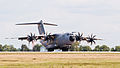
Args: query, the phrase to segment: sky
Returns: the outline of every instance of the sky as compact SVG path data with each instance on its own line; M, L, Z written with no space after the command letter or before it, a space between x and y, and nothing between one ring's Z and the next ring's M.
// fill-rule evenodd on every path
M92 33L96 35L97 35L98 38L102 38L104 40L100 41L99 42L98 40L96 45L108 45L109 47L113 47L119 45L120 45L120 23L120 0L0 0L0 44L4 45L6 44L13 45L18 48L22 45L20 44L27 44L27 41L19 41L16 39L12 40L8 40L4 39L7 37L9 38L14 37L14 38L22 36L27 36L31 32L37 34L35 35L39 35L37 28L37 26L16 26L15 24L23 22L38 22L41 20L45 21L43 22L48 22L55 23L60 26L56 27L50 26L45 26L45 28L46 32L51 33L56 33L75 32L75 31L78 32L84 33L84 36L88 36L89 33L89 35ZM86 45L86 42L85 44L82 45ZM93 46L95 46L94 44Z

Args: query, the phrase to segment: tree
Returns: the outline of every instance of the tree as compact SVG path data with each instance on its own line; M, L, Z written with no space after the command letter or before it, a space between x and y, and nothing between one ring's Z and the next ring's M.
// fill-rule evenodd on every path
M21 48L18 48L17 51L21 51Z
M10 46L6 45L5 45L2 47L3 51L10 51Z
M72 44L70 48L70 51L79 51L79 42L76 42Z
M115 49L113 48L111 48L111 51L115 51Z
M3 51L16 51L16 48L13 47L13 45L4 45L2 48Z
M82 46L82 51L92 51L92 50L90 46Z
M103 44L100 48L100 51L110 51L110 48L108 46L104 45Z
M99 45L95 46L96 47L92 50L96 51L100 51L100 46Z
M29 48L24 44L22 44L21 49L21 51L29 51Z
M83 46L81 44L79 47L79 51L83 51Z
M40 51L41 45L38 44L33 47L33 51Z
M14 45L10 45L10 51L16 51L18 50L14 47L12 46Z
M0 43L0 51L4 50L2 49L2 45Z
M115 51L120 51L120 46L115 46Z

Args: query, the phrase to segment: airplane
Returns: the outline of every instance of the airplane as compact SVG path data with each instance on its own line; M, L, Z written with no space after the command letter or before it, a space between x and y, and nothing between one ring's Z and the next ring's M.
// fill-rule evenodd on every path
M95 40L103 40L101 39L94 38L97 36L92 34L90 35L92 36L84 37L83 38L83 33L80 34L79 31L76 35L75 33L77 32L66 33L60 34L52 34L50 33L48 34L45 32L44 25L59 26L55 24L45 23L41 20L39 21L41 22L31 23L25 23L15 24L18 25L38 25L39 36L36 36L34 33L34 36L31 32L30 34L32 34L27 36L28 37L19 37L18 40L27 40L30 44L30 42L34 43L34 41L40 40L40 43L49 51L54 51L54 49L61 49L63 51L68 51L71 46L74 42L87 41L89 44L90 42L92 46L93 42L95 44L96 43Z

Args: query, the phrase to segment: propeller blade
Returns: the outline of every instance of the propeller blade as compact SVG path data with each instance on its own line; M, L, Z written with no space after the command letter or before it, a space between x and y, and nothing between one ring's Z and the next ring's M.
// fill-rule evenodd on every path
M91 38L93 38L93 34L91 34Z
M46 32L46 37L48 34L48 32Z
M30 33L31 35L32 38L32 33Z
M97 36L95 35L92 37L95 38Z
M81 33L81 38L83 35L83 33Z
M93 39L94 44L96 44L96 43Z
M94 42L91 42L91 46L93 43Z
M78 36L80 36L80 32L78 32Z
M48 34L51 35L51 33Z
M34 41L32 41L32 45L34 45Z
M34 32L34 36L37 36L35 34Z
M94 38L97 36L92 34L89 36L89 34L87 38L86 36L86 40L89 44L90 42L92 46L93 43L96 44L95 40L103 40L101 39Z

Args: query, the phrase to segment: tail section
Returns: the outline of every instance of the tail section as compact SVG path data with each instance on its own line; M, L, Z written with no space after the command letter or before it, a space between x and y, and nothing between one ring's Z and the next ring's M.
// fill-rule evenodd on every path
M50 24L50 23L43 23L43 21L42 20L39 22L38 23L21 23L21 24L16 24L16 25L35 25L35 24L38 25L38 30L40 35L45 35L44 25L52 25L52 26L58 26L56 24ZM43 24L45 24L43 25Z
M44 29L43 22L42 19L38 25L38 30L40 35L45 35L45 30Z

